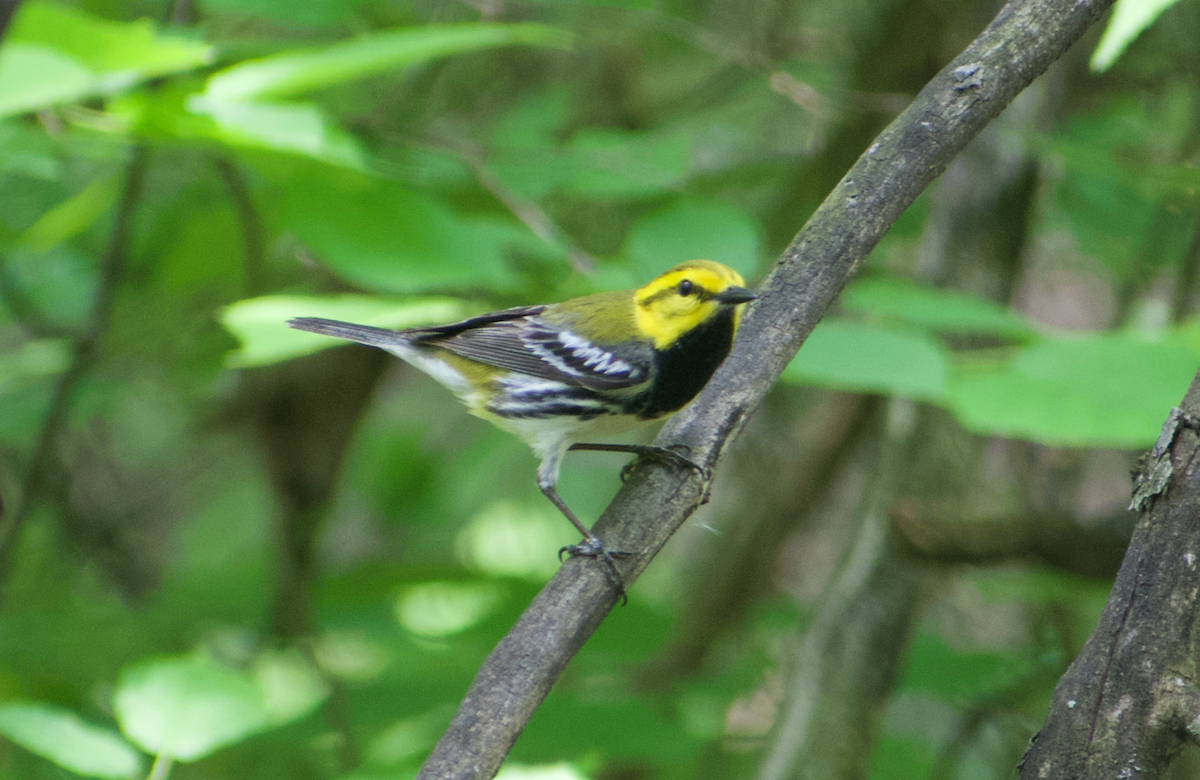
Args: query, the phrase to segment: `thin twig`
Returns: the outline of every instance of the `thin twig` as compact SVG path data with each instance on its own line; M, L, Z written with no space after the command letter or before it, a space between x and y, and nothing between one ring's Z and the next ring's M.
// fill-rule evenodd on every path
M591 255L575 246L571 240L554 222L541 206L534 201L519 197L503 184L477 156L465 155L464 158L471 167L481 185L498 200L536 235L548 244L557 245L566 248L568 262L575 270L586 274L592 272L597 262Z
M858 267L899 216L972 138L1105 13L1114 0L1011 0L988 28L957 58L940 72L868 149L820 207L758 290L760 298L748 309L734 350L698 398L664 427L657 444L686 447L692 461L710 470ZM489 778L495 774L519 734L569 661L618 600L617 592L601 568L577 557L567 562L486 660L450 726L421 770L422 778ZM609 548L641 552L620 562L623 581L631 584L677 528L703 501L707 484L692 472L644 462L638 465L594 529Z
M173 763L172 757L168 754L164 752L157 755L152 765L150 772L147 776L146 780L166 780L169 776Z
M266 234L260 212L255 205L244 176L234 163L221 156L213 161L234 206L241 230L243 249L243 292L246 297L261 295L266 289L265 269L266 245Z
M127 165L124 185L108 242L101 259L100 286L87 329L75 342L71 362L60 378L54 391L49 409L23 481L20 501L16 509L0 521L0 584L7 580L17 536L40 491L52 460L54 446L67 420L74 391L96 362L100 342L109 328L117 290L123 276L128 252L133 213L141 195L149 153L144 146L136 146Z

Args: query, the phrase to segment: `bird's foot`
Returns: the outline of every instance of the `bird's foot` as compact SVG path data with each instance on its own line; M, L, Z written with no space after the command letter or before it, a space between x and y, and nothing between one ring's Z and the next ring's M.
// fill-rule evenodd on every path
M626 551L612 551L605 549L600 539L594 535L588 537L581 543L564 547L559 550L559 558L561 562L564 554L574 557L579 556L589 557L597 560L601 563L607 577L618 593L623 607L628 601L624 583L616 566L615 560L630 557L634 554Z
M662 447L651 445L631 445L631 452L638 455L638 459L645 458L655 460L666 465L672 466L681 470L691 470L696 472L706 484L710 480L711 474L709 470L697 464L687 457L691 450L685 445L675 444L668 447ZM639 460L634 460L625 466L621 472L621 479L624 483Z

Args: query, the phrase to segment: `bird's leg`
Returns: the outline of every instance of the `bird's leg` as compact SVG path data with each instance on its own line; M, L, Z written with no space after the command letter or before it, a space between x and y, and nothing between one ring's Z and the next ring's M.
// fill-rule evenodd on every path
M654 445L593 443L578 443L570 445L569 450L616 452L632 453L641 457L650 458L683 469L693 470L707 483L711 476L709 470L695 463L677 450L689 451L685 445L673 445L669 447L659 447ZM621 476L622 482L626 480L629 471L638 461L633 461L622 469Z
M538 484L542 492L577 529L585 539L582 543L563 547L559 551L560 561L564 553L573 556L580 555L593 558L601 562L608 578L619 594L623 605L628 601L623 581L616 567L615 559L629 557L632 553L621 551L612 551L605 549L601 540L578 519L557 493L554 481L544 480L540 474Z

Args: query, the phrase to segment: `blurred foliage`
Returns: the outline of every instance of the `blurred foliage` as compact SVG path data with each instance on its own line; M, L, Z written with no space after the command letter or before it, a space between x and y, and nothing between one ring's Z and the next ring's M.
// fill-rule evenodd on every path
M519 442L464 414L447 392L393 360L284 327L286 318L317 315L393 327L441 322L496 308L635 286L677 261L709 256L757 281L872 136L992 17L998 3L619 0L606 1L212 0L26 0L0 43L0 652L0 776L13 777L346 778L411 778L445 726L480 663L549 576L572 531L534 487L534 460ZM989 130L998 159L1028 161L1027 228L969 225L1020 260L1004 283L981 257L958 258L953 272L929 271L948 208L934 190L900 220L787 371L767 405L787 425L750 427L754 445L791 455L789 433L835 391L916 399L977 440L1043 455L1039 474L1075 469L1063 503L1093 517L1116 508L1128 493L1111 450L1147 447L1200 364L1200 326L1193 318L1200 251L1200 71L1193 56L1200 6L1150 0L1121 0L1098 49L1096 31L1030 91L1054 94L1028 123L1016 105ZM692 547L747 510L732 500L794 514L784 483L773 497L747 491L751 454L734 453L716 498L590 640L516 745L505 778L716 777L752 775L773 730L793 652L848 535L835 529L849 511L824 505L764 546L751 595L705 643L698 668L672 668L670 648L687 641ZM947 573L915 635L870 762L872 778L1005 777L1104 599L1101 585L1039 566L1006 564ZM618 486L620 462L601 454L568 458L559 489L582 517L596 518ZM983 464L978 513L1031 509L1020 474ZM931 461L956 458L935 436L924 445ZM868 456L848 465L840 480L862 480ZM840 488L826 502L852 507L854 489Z

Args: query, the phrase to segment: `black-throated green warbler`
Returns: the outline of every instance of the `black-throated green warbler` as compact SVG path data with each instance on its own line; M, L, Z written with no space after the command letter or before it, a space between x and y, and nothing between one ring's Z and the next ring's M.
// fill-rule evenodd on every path
M639 290L594 294L556 304L507 309L447 325L396 331L317 318L292 319L289 326L382 348L428 374L454 392L472 413L524 439L541 459L537 480L540 489L583 535L584 543L563 549L569 552L602 558L620 588L609 552L565 504L555 489L561 462L568 448L584 439L631 430L676 412L694 398L729 352L740 320L741 305L755 298L737 272L714 261L696 260L678 264ZM602 445L612 451L646 452L647 448L623 445Z

